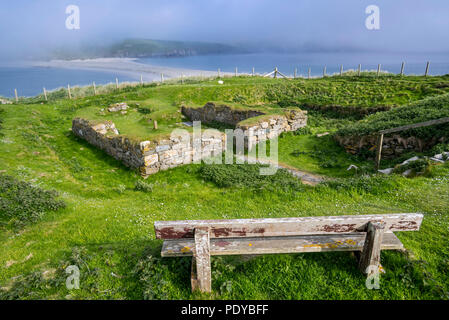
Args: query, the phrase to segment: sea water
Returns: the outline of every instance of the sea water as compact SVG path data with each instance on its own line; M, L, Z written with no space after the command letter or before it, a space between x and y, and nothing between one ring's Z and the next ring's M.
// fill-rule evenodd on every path
M143 58L136 61L141 63L158 66L201 70L216 71L219 67L222 72L235 72L236 67L239 74L244 73L251 73L253 67L258 75L272 71L276 66L284 75L293 76L296 68L298 76L307 76L309 67L313 76L322 76L325 65L327 74L339 73L342 64L344 70L357 70L359 64L363 65L361 70L376 70L381 63L381 70L396 73L400 72L402 62L406 62L404 73L408 75L424 75L427 61L430 61L429 75L440 75L449 74L449 53L369 53L365 52L359 53L326 53L306 53L290 54L267 53L193 56L183 57L157 58ZM42 93L43 87L49 90L61 87L80 85L89 85L94 81L98 84L114 83L117 76L120 82L127 81L139 81L139 79L130 77L130 75L104 71L84 70L2 65L0 69L0 96L13 97L15 88L17 88L19 96L32 96Z
M97 85L111 83L115 83L115 79L118 75L120 81L137 81L135 79L125 75L119 75L109 72L86 70L81 70L56 68L21 66L0 66L0 96L7 97L14 97L14 89L17 89L19 96L34 96L43 93L44 86L48 90L56 89L62 87L81 85L91 85L94 81Z
M381 70L396 73L400 72L402 62L405 62L404 73L408 75L424 75L427 61L430 61L429 75L440 75L449 74L449 53L435 53L431 54L417 53L364 53L309 53L287 54L260 53L254 54L214 55L163 58L142 58L138 62L154 65L178 68L184 68L214 71L220 69L221 71L234 73L236 68L239 73L252 73L252 68L259 74L272 72L276 66L279 71L291 77L297 68L297 75L307 76L310 67L312 76L321 76L325 65L327 74L339 73L342 64L344 70L352 69L356 71L360 63L363 70L376 70L381 63Z

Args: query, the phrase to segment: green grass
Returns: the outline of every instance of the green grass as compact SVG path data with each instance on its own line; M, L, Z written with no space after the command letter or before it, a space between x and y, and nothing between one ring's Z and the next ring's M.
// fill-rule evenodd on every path
M72 118L90 108L105 107L111 103L125 101L154 109L160 117L175 112L181 101L201 104L211 100L226 101L238 96L245 96L243 103L265 102L267 87L286 84L280 80L239 78L225 80L226 86L221 86L212 81L181 86L176 84L142 88L131 88L112 94L70 100L53 100L46 104L30 103L3 106L0 146L0 171L44 190L56 190L67 206L56 211L46 211L38 220L19 229L2 226L0 230L0 287L0 298L7 299L189 299L445 299L449 299L449 253L447 244L449 239L449 165L435 166L429 176L410 179L397 175L385 178L362 178L346 170L346 164L355 163L372 173L372 163L350 157L327 136L317 138L316 133L333 132L354 121L348 118L337 118L310 111L310 132L301 135L285 134L279 140L280 160L294 167L338 179L331 183L313 187L305 186L299 190L289 187L266 190L252 188L241 184L224 187L202 175L200 165L183 166L150 176L142 186L138 174L72 134L70 130ZM385 213L424 212L424 221L420 232L399 232L398 236L410 253L382 252L382 263L387 273L381 277L381 290L365 289L365 277L358 271L356 260L347 253L321 253L263 256L249 260L239 257L213 258L213 294L209 296L190 293L190 258L160 258L161 241L155 239L153 225L156 220L288 217ZM69 290L65 287L65 266L76 264L81 270L80 290ZM392 78L388 81L409 82L419 87L422 83L442 81L443 77L426 79ZM352 84L355 79L324 79L326 84ZM368 89L377 86L362 78ZM386 96L386 101L396 103L397 99ZM382 77L372 83L387 81ZM232 172L219 177L225 180ZM298 85L309 81L297 80ZM411 95L407 100L419 98Z
M283 113L281 108L296 107L307 109L311 106L334 106L364 108L380 107L384 106L391 107L407 104L428 97L449 93L449 76L431 77L403 77L388 75L376 78L367 73L360 77L350 76L336 76L309 80L301 79L290 80L242 77L224 79L225 84L221 85L213 78L203 81L191 80L191 84L182 85L174 80L165 85L153 84L142 87L138 86L126 87L116 92L111 85L105 89L99 88L99 92L111 92L111 94L88 97L74 103L72 108L77 110L74 115L92 120L113 120L120 132L138 140L143 140L167 135L175 128L190 129L180 124L183 118L179 111L181 105L200 107L210 101L219 101L234 108L255 108L269 114ZM125 116L119 113L111 114L105 109L109 104L125 101L134 107ZM71 93L74 97L92 94L89 88L73 88ZM40 102L39 97L23 100L31 102ZM150 112L143 115L136 110L143 108ZM158 130L153 129L153 120L158 121ZM252 118L243 121L250 124L258 119ZM55 98L62 98L58 91ZM53 100L52 93L49 99ZM106 110L103 114L102 109Z
M434 97L430 97L406 106L368 116L364 119L340 129L337 134L342 136L351 135L355 135L359 136L372 134L378 131L397 127L432 120L449 117L449 93ZM421 138L446 137L449 133L449 124L443 124L408 130L399 133L403 136L416 136Z

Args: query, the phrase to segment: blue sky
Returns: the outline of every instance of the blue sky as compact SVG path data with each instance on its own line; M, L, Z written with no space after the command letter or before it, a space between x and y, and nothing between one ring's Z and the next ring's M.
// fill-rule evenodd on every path
M0 39L3 45L3 55L31 53L61 45L71 44L107 42L127 37L139 37L155 39L213 41L233 44L260 45L276 45L293 48L308 45L343 48L354 47L377 50L408 51L449 51L449 1L444 0L285 0L104 0L17 0L0 2ZM365 29L365 8L372 4L380 7L380 30L373 31ZM72 4L80 7L80 30L66 30L65 25L66 16L65 7Z

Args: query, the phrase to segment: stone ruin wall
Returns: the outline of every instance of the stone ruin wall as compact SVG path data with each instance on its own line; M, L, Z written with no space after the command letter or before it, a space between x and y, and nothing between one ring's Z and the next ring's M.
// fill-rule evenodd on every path
M415 137L403 137L397 133L390 136L384 136L382 147L382 157L387 158L394 158L406 152L422 152L430 149L435 145L446 140L444 136L439 138L435 137L428 139L422 139ZM377 135L369 135L365 136L335 136L335 138L340 145L345 148L346 151L352 154L356 154L364 149L374 151L377 147Z
M208 130L202 132L201 137L194 137L194 135L173 137L157 141L147 141L135 142L125 136L120 135L113 122L109 121L95 122L79 118L75 118L72 123L72 132L79 137L102 150L116 159L122 162L128 167L139 170L141 175L145 177L156 172L201 160L201 159L221 154L226 149L226 135L216 130L212 131ZM205 108L195 109L183 107L181 112L193 121L202 121L206 123L219 122L234 125L236 129L241 129L244 135L245 148L250 149L259 142L277 137L283 132L296 130L307 125L307 111L293 110L286 111L285 115L274 115L250 125L239 125L240 121L263 114L259 111L249 110L233 110L225 105L218 108L213 104L206 104Z
M183 106L181 112L192 121L200 121L208 124L216 122L224 123L230 125L235 126L235 129L242 129L244 136L244 144L246 149L250 149L259 143L268 139L272 139L278 136L283 132L294 131L307 125L307 111L303 111L299 109L286 111L284 115L273 115L261 120L256 123L248 125L239 123L244 120L265 114L255 110L234 110L227 106L223 105L219 105L210 102L201 108L191 108Z
M184 115L192 121L200 121L207 124L220 123L229 124L227 125L236 126L240 122L249 118L255 117L263 114L262 112L253 110L234 110L227 106L222 105L218 105L214 103L208 102L204 107L198 108L193 108L182 106L181 111Z
M72 132L76 135L93 145L103 150L108 154L133 169L138 169L143 177L154 173L181 165L185 164L189 164L197 160L216 155L221 153L225 145L225 135L218 132L214 134L204 135L198 139L193 140L191 134L189 138L175 137L156 142L152 141L133 142L125 136L120 135L113 122L107 121L99 123L92 123L84 119L77 118L72 121ZM201 148L194 148L201 144Z

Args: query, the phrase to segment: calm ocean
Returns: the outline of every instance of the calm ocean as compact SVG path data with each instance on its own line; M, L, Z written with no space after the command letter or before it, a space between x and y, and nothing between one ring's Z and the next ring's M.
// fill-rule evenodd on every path
M279 54L259 53L257 54L221 55L195 56L175 58L146 58L138 60L138 62L153 65L171 67L214 71L219 68L224 72L234 72L237 66L239 72L250 73L254 66L256 73L265 73L273 70L275 66L283 73L287 75L293 75L294 69L298 68L298 75L306 75L310 66L312 76L321 76L325 65L327 69L327 74L337 73L340 69L340 65L343 64L344 70L357 69L359 62L364 70L375 70L380 62L383 70L395 73L399 73L402 61L406 61L405 74L424 74L427 60L431 62L429 74L434 75L449 74L449 53L443 54L378 54L356 53L316 53L294 54ZM43 87L49 90L61 87L90 84L94 81L98 84L104 84L114 82L116 76L121 81L139 81L127 75L89 70L81 70L35 67L11 66L5 65L0 67L0 96L13 97L16 87L20 96L32 96L42 93Z
M228 55L195 56L175 58L148 58L140 59L139 62L155 65L171 67L179 67L214 71L219 68L225 72L234 72L237 66L239 72L250 73L254 67L256 73L265 73L271 71L276 67L284 74L292 76L296 67L299 75L307 76L309 67L310 67L312 76L321 76L323 72L323 67L326 66L327 74L336 73L340 71L340 67L343 63L344 70L358 68L358 64L362 64L362 70L376 70L380 63L383 70L399 74L402 61L406 62L405 69L405 74L415 74L419 75L424 74L427 60L431 62L430 67L429 74L434 75L438 75L449 74L449 52L444 54L381 54L359 53L314 53L292 54L272 54L266 53L250 54Z
M104 84L114 82L116 75L111 73L94 71L38 67L22 67L18 66L12 67L8 67L0 66L0 96L9 97L14 97L14 89L17 88L19 96L33 96L43 93L43 86L48 90L55 89L61 87L67 87L68 83L71 86L92 84L93 80L98 84ZM135 81L135 79L122 75L119 81Z

